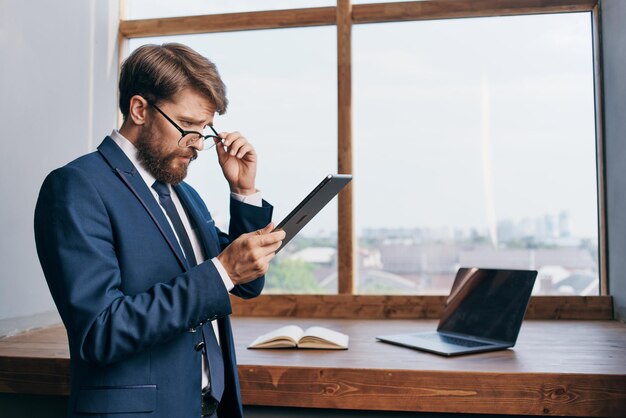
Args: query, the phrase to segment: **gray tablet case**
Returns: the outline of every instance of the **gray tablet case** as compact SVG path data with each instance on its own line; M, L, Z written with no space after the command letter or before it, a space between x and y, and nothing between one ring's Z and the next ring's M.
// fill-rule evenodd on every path
M328 174L311 193L305 197L302 201L274 230L282 230L286 232L286 236L280 248L275 252L277 253L334 197L351 181L353 175L345 174Z

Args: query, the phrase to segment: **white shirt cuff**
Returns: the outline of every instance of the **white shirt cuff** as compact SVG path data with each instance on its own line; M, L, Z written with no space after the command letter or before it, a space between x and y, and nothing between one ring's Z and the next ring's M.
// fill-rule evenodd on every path
M262 195L261 191L257 191L257 192L250 195L246 195L246 196L231 192L231 197L243 203L244 203L258 207L262 207Z
M218 257L215 257L210 260L214 263L214 264L225 286L226 290L230 292L234 287L234 285L228 274L225 269L221 263L217 258Z

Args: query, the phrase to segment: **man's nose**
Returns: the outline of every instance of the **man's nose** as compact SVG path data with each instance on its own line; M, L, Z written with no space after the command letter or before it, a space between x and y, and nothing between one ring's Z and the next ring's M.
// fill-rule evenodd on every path
M202 151L204 148L205 144L205 140L203 139L198 139L190 144L188 147L189 148L193 148L197 150L198 151Z

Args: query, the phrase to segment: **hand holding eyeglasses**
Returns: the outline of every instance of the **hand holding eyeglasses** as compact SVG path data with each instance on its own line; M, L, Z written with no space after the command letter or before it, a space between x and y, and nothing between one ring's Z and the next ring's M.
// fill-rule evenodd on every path
M243 195L248 195L256 192L255 183L257 160L257 155L255 150L245 137L238 132L224 132L217 134L219 138L213 138L213 145L221 142L221 146L216 147L219 163L232 192Z

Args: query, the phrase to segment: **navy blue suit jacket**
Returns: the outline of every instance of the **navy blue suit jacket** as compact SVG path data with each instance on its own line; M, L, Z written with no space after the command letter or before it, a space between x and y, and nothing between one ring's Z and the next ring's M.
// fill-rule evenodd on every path
M195 190L184 182L174 187L203 246L207 261L192 268L188 267L172 230L161 208L134 166L112 139L107 136L96 152L84 156L53 172L44 180L35 211L35 236L39 258L50 290L67 331L71 357L71 388L69 416L134 417L200 417L201 354L193 348L202 338L202 332L189 332L193 327L210 327L208 320L217 320L225 370L225 391L218 410L219 416L240 417L242 412L233 340L229 317L231 309L228 293L214 265L210 260L239 235L264 227L271 219L272 207L264 201L261 208L231 200L231 220L228 235L217 229L205 205ZM231 293L243 298L259 296L264 284L264 276L247 284L235 286Z

